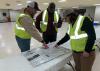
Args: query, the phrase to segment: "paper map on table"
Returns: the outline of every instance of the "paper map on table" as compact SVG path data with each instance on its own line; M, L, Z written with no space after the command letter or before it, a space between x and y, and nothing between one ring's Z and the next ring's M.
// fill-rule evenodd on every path
M47 62L48 62L60 56L65 54L70 53L70 50L68 50L65 48L64 47L54 48L51 46L50 45L48 49L39 48L35 48L31 50L24 52L23 51L23 55L28 59L28 62L29 60L33 67L34 66L35 67Z

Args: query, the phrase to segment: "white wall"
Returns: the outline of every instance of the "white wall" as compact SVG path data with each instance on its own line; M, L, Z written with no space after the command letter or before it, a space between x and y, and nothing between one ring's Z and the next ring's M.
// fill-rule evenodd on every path
M4 18L2 14L5 13L6 13L7 16L9 16L9 10L7 10L1 9L0 12L0 22L4 22Z
M94 21L95 10L95 6L89 6L91 7L86 7L86 14L84 15L91 17Z
M99 21L100 24L100 6L96 6L95 15L94 21L95 19L95 21Z
M11 21L15 22L17 17L19 14L19 12L17 11L11 10L10 13Z
M0 22L5 22L4 18L2 14L5 13L6 13L7 16L10 16L11 20L12 21L16 21L17 16L19 15L19 11L11 10L0 9Z
M78 7L81 9L86 9L86 11L85 16L89 16L92 20L94 20L95 10L96 7L94 6L86 6L82 7Z
M100 32L99 34L100 30L100 26L95 26L94 29L95 27L96 37L97 39L100 38Z

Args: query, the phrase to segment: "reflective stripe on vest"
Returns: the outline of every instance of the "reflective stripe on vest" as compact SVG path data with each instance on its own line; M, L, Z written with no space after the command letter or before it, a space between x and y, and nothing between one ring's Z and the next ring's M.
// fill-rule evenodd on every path
M55 12L55 16L53 17L56 17L56 22L57 24L59 20L59 16L56 10Z
M47 11L46 9L43 13L42 20L43 21L46 26L47 24L46 18L47 12ZM56 17L56 22L55 20L53 21L57 23L59 20L59 16L56 10L54 13L54 17Z
M26 39L30 39L31 37L31 35L29 33L25 31L24 27L23 27L20 25L24 23L20 21L18 20L25 16L26 18L26 16L30 18L31 19L32 19L33 23L34 26L34 21L33 20L30 16L26 14L20 14L16 22L15 29L15 35L21 38Z
M17 24L16 25L16 29L25 31L25 29ZM34 21L33 24L34 26Z
M25 31L25 29L17 24L16 25L16 29ZM26 16L28 15L22 14L20 14L20 17ZM33 21L33 26L35 24ZM30 16L30 18L31 18L31 17Z
M72 27L71 23L69 26L69 31L68 29L69 35L71 40L70 41L72 51L81 52L85 51L85 47L86 47L88 36L85 31L81 31L81 28L83 24L85 17L86 16L83 16L79 15L76 21ZM94 45L92 49L95 49Z
M44 25L47 25L47 21L45 21L46 16L47 12L47 11L46 9L43 13L42 20Z
M47 10L46 10L43 12L42 21L40 25L41 30L44 32L46 31L48 22L48 17ZM54 13L54 24L58 23L59 19L59 16L56 10ZM57 32L57 27L55 27L56 29Z
M83 34L78 34L78 32L80 29L81 22L84 17L85 16L81 16L81 14L78 19L75 31L73 37L71 34L70 38L73 39L78 39L83 38L89 36L85 33ZM68 34L70 31L70 24L69 27Z
M68 27L68 35L70 31L70 24Z
M18 24L16 24L16 29L25 31L26 30L22 27L18 26Z

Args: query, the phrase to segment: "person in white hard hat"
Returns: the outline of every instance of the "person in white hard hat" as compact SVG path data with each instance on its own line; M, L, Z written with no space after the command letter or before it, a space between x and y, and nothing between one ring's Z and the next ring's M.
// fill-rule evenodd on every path
M23 13L20 14L16 21L15 32L15 37L19 47L22 53L23 52L29 50L30 50L30 43L31 37L32 37L38 41L42 43L43 43L44 46L46 46L45 42L44 41L40 35L38 31L35 26L35 22L34 22L33 18L37 11L41 11L40 10L38 7L38 3L36 2L32 2L28 4L26 8L25 8Z

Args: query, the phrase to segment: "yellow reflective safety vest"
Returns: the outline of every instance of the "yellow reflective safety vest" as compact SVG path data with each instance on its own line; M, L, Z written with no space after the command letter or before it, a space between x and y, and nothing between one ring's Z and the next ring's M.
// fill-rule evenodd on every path
M70 37L70 42L72 50L75 51L80 52L85 51L85 47L87 42L88 36L86 32L85 31L81 31L81 28L83 24L83 22L85 18L85 16L79 15L74 25L73 24L73 28L71 24L69 24L69 28L68 33ZM95 49L95 46L93 46L93 49Z
M48 14L47 10L44 10L43 14L42 15L42 21L40 23L40 27L43 33L44 32L47 30L48 20ZM57 11L55 11L54 14L54 22L52 23L57 24L59 20L59 15ZM58 28L55 26L56 31L58 31Z
M27 16L28 17L33 20L31 17L29 15L25 14L20 14L17 20L16 19L15 31L15 35L21 38L26 39L30 39L31 37L31 35L27 33L23 27L20 25L23 24L21 21L18 20L20 19ZM34 25L34 21L33 21L33 25Z

